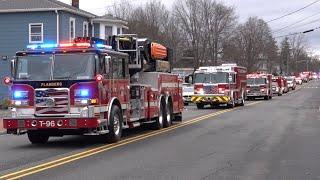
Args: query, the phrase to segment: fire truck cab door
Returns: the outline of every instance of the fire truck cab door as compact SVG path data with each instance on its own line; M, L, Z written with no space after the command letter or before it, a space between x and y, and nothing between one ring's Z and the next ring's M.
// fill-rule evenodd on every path
M129 75L128 62L128 58L123 56L117 56L119 55L115 56L112 56L112 71L111 69L112 76L112 80L111 84L112 94L113 97L118 97L118 100L119 98L121 104L125 106L129 101L129 94L130 96L129 89ZM125 109L128 107L123 107L121 108Z

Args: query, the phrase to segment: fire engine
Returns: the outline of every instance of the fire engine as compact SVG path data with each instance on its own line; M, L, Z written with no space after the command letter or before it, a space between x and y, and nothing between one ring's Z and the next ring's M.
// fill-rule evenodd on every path
M191 99L192 102L196 104L198 109L203 109L205 105L211 105L212 107L223 104L232 109L236 105L244 105L246 94L246 77L247 69L244 67L237 66L237 64L223 64L220 66L216 66L200 67L195 71L194 76L194 94Z
M76 38L72 43L51 44L29 45L26 51L16 52L16 59L11 61L12 78L4 77L4 82L9 85L12 102L12 117L4 119L4 126L9 134L22 134L26 132L31 143L46 143L50 136L77 135L101 135L108 142L116 142L120 140L123 129L136 127L145 124L154 129L159 129L170 126L173 120L181 121L183 105L181 83L177 75L170 74L170 49L146 39L140 39L135 35L118 35L106 40L84 37Z
M272 99L272 75L270 74L266 74L254 73L252 74L248 74L247 77L247 88L246 90L248 99L260 98L264 98L266 100Z

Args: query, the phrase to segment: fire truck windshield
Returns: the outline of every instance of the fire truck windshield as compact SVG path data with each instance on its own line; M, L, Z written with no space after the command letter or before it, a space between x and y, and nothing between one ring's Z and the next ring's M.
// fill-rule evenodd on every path
M268 84L266 82L266 78L248 78L247 80L247 84L249 85L264 84Z
M224 72L218 72L216 73L196 73L195 76L194 82L197 83L213 83L211 84L220 83L228 83L228 73Z
M61 80L66 79L92 79L94 76L95 54L58 54L54 55L50 54L46 54L44 55L33 55L21 56L17 57L15 79L20 80L48 80L57 79Z

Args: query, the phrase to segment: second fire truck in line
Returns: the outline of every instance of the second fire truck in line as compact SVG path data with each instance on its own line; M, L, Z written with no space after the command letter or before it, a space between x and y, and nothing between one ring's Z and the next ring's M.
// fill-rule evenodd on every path
M237 105L243 106L245 101L246 93L246 77L247 69L244 67L238 66L235 64L223 64L220 66L214 66L200 67L195 71L194 76L194 94L190 100L197 105L197 108L202 109L206 105L214 106L219 105L226 105L231 108Z

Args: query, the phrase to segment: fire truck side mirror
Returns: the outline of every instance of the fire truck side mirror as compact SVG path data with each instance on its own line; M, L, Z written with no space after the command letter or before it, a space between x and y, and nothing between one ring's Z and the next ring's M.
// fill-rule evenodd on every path
M15 59L12 59L10 62L10 67L11 77L14 77L15 71Z
M230 74L228 79L229 81L229 83L233 83L233 78L231 74Z
M188 75L190 76L186 76L185 79L185 83L190 83L191 85L193 80L192 79L192 75Z

